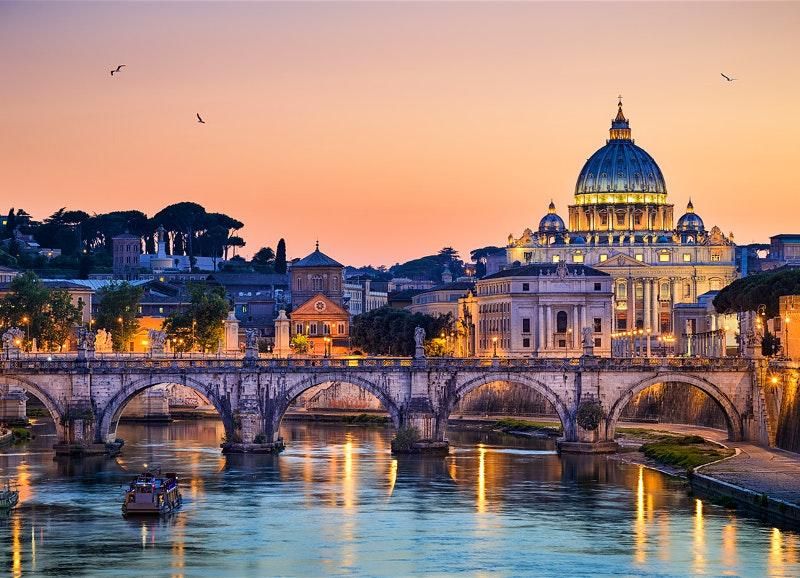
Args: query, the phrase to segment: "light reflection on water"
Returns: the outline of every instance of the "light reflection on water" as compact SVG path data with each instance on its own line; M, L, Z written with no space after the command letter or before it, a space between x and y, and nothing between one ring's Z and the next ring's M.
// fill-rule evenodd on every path
M551 440L526 440L491 433L450 432L454 450L447 457L392 456L389 450L390 430L300 423L287 424L281 433L289 446L282 456L222 456L216 448L224 430L218 421L176 422L167 426L122 424L118 433L128 442L117 460L54 461L45 450L54 439L42 435L27 446L8 448L0 456L0 475L18 480L23 503L0 523L0 575L195 576L372 574L376 575L445 574L451 573L521 575L583 576L609 574L667 576L693 575L798 576L798 534L773 528L686 495L684 487L662 474L598 457L555 455ZM119 513L124 485L145 463L181 474L185 504L180 513L161 520L124 520Z

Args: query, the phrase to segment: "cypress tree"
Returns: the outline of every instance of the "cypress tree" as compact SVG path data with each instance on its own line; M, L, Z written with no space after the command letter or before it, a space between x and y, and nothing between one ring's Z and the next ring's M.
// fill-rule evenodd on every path
M287 270L285 239L281 238L278 243L275 258L275 263L274 267L276 273L281 274L285 274Z

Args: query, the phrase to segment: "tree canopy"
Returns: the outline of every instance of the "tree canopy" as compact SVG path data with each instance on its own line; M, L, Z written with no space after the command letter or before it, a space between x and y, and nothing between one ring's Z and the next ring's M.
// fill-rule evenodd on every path
M414 332L416 327L422 327L429 339L438 337L442 332L450 332L453 318L449 315L435 317L419 313L412 313L404 309L397 309L389 307L383 307L355 316L351 325L352 345L371 355L388 355L409 356L414 354L415 350Z
M139 322L137 317L139 304L143 294L143 289L125 282L111 284L100 289L97 294L99 302L97 309L96 328L105 330L111 333L114 351L124 351L127 345L133 338L139 327Z
M165 321L163 327L167 335L178 351L190 351L196 347L204 352L217 350L219 343L223 336L223 322L227 316L229 309L229 304L226 298L224 288L194 283L188 286L190 301L189 307L171 314Z
M712 302L718 313L730 313L746 311L756 311L761 304L766 306L767 317L776 317L779 313L779 297L785 295L795 295L800 294L800 269L782 268L776 270L752 275L739 279L722 289Z

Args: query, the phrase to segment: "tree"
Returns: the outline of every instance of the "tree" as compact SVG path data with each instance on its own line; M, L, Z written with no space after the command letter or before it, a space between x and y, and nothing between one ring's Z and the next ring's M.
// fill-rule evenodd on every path
M373 355L397 355L408 356L413 355L415 350L414 333L416 326L423 327L429 340L438 339L442 332L449 333L452 323L452 315L434 316L417 313L413 314L406 310L383 307L354 317L351 327L351 333L353 346ZM433 352L439 352L440 348L435 344L428 344L429 350Z
M124 351L127 345L133 338L139 327L137 315L140 301L143 294L142 288L134 286L127 282L113 283L100 289L97 294L99 302L97 312L96 327L111 332L113 347L115 351Z
M216 350L223 336L223 322L227 316L230 307L223 287L211 287L200 284L189 284L189 290L190 302L188 307L169 316L164 323L164 329L169 339L174 343L180 343L179 350L187 351L196 347L204 352Z
M263 247L256 252L251 261L254 268L267 272L274 270L275 258L275 252L269 247Z
M183 242L180 244L182 249L188 248L188 254L190 258L194 257L194 252L193 241L196 229L200 226L203 226L207 215L204 207L196 203L190 202L180 202L166 207L153 216L153 220L156 225L163 225L166 229L183 236Z
M285 241L282 237L278 243L275 258L275 263L274 268L276 273L281 274L286 274L287 270L286 251L286 246Z
M16 225L16 217L13 206L9 211L6 223L3 234L3 239L8 239L13 238Z
M781 268L773 271L751 275L737 280L722 289L714 299L713 304L718 313L730 313L746 311L756 311L761 304L766 305L766 313L769 318L779 315L779 297L785 295L800 295L800 269Z
M476 263L475 273L478 278L482 277L486 275L486 263L489 256L503 249L495 246L487 246L481 248L475 249L470 252L471 260Z
M292 337L290 342L290 346L295 354L304 354L308 352L309 348L310 342L307 336L303 334L297 334Z
M26 336L26 347L30 347L31 340L36 339L38 346L42 349L59 351L75 326L80 323L82 305L74 305L68 292L61 290L52 290L46 287L34 272L26 271L13 279L9 286L9 292L0 302L0 318L4 327L15 326L25 330Z

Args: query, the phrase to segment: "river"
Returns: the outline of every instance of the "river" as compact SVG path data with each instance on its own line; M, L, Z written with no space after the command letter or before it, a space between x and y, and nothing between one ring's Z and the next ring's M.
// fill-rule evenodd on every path
M18 481L22 503L7 517L0 518L0 575L17 576L316 576L342 574L369 576L391 575L622 576L800 576L800 534L784 531L687 495L681 483L661 474L601 457L557 456L551 440L529 440L491 433L450 431L451 453L446 457L394 457L389 453L390 429L285 422L282 431L288 449L279 456L222 456L218 444L223 432L220 421L200 420L159 425L121 424L118 433L127 443L117 459L53 460L51 424L35 426L36 440L0 450L0 476ZM163 520L125 520L120 513L123 487L145 464L180 473L185 504L179 512Z

